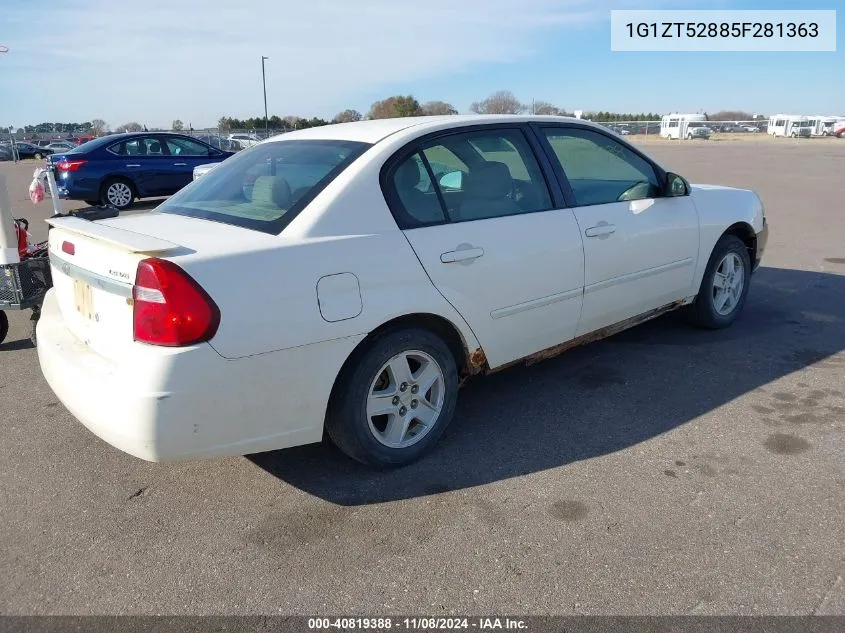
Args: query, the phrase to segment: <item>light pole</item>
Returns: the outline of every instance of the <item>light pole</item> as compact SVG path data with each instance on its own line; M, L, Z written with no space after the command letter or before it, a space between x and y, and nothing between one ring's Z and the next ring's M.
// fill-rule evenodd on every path
M270 58L266 56L262 56L262 78L264 97L265 123L265 134L269 137L268 118L266 87L265 61Z
M18 159L13 132L14 126L9 126L9 133L11 145L10 145L12 156L14 163L18 163ZM0 54L6 53L10 52L8 46L0 44Z

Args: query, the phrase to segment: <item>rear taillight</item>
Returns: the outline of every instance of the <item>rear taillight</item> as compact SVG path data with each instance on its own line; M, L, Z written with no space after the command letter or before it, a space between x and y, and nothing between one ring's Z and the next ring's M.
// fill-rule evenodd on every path
M56 168L60 171L67 172L73 172L77 171L77 170L88 161L82 160L61 160L56 164Z
M150 344L171 347L192 345L210 340L216 332L220 321L219 308L201 286L182 269L172 262L155 258L142 260L138 265L133 293L133 318L134 340Z

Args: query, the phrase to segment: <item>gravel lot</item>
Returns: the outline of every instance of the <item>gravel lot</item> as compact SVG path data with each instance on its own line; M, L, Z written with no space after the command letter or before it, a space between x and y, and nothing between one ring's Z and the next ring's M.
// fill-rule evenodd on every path
M456 419L433 456L401 471L376 475L324 445L212 462L152 465L122 454L90 434L59 405L41 377L35 352L26 339L27 315L12 312L10 337L0 350L0 613L7 614L518 614L845 614L845 383L845 217L842 194L845 142L784 141L780 142L648 143L647 150L690 180L756 188L765 201L772 229L763 267L755 277L744 315L731 329L715 333L692 330L672 315L533 367L513 369L470 383L462 394ZM37 220L49 214L49 202L33 208L25 194L35 163L2 164L18 214ZM47 229L34 221L37 238Z

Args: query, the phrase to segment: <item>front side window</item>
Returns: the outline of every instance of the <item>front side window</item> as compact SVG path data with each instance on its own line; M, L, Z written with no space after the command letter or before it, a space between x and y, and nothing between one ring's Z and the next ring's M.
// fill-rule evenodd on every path
M390 185L396 194L394 213L401 228L412 228L433 223L471 221L552 209L551 197L544 178L531 148L521 131L514 129L492 129L460 133L440 137L423 144L417 153L404 161L393 171Z
M161 212L207 219L274 234L279 234L305 206L315 196L371 145L364 142L310 139L273 142L254 146L227 159L206 175L179 191L158 208Z
M170 155L174 156L189 157L206 157L215 153L209 147L201 143L192 140L179 138L168 138L166 142Z
M572 189L576 206L585 206L660 197L661 193L660 183L654 169L649 162L621 143L601 133L586 129L546 128L544 133Z

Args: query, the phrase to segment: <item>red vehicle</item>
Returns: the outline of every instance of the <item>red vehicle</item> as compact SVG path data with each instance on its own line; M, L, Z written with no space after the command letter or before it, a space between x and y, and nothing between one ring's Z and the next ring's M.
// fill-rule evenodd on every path
M88 135L86 136L80 136L75 139L75 141L76 145L80 145L96 138L95 136Z

